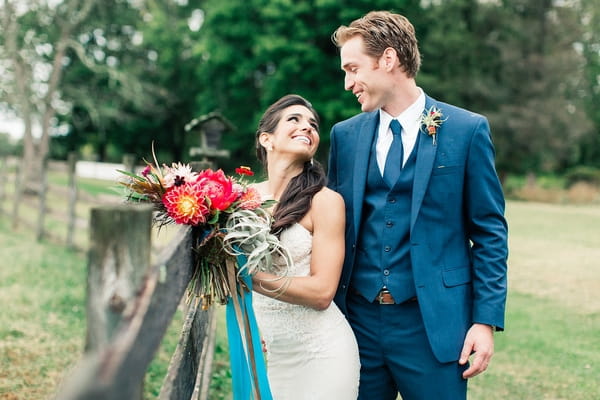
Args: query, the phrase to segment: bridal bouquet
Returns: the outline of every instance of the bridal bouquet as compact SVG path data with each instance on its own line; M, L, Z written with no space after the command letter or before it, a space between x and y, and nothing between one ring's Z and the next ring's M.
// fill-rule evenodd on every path
M286 271L273 271L273 256L282 257L284 269L292 263L289 253L280 243L278 237L270 233L272 219L266 210L274 201L263 201L257 190L245 183L245 178L254 174L249 167L236 168L237 178L228 176L220 169L215 171L209 168L195 173L189 165L180 163L159 166L153 151L154 163L149 163L140 174L121 171L127 179L119 182L127 188L127 200L133 202L145 202L153 204L155 209L154 221L159 227L172 223L192 226L199 230L194 248L197 253L197 264L188 293L201 299L203 309L207 309L215 302L227 305L226 314L232 377L232 387L235 399L251 399L272 400L266 373L266 368L261 350L260 338L252 306L251 275L260 270L286 274Z
M160 227L171 223L195 226L199 229L199 238L194 250L198 253L197 266L189 293L201 299L204 310L215 302L225 304L239 286L248 291L247 284L239 277L243 274L252 275L255 271L271 269L273 255L278 254L288 259L287 252L281 246L277 237L270 233L271 217L265 208L271 206L274 201L262 201L257 190L247 185L244 178L254 175L249 167L240 167L235 170L239 178L228 176L220 169L215 171L209 168L195 173L189 165L180 163L159 166L154 156L154 164L149 163L139 175L120 170L127 178L119 182L127 188L127 200L131 202L142 202L153 203L155 210L154 222ZM240 256L244 258L243 264L237 261Z

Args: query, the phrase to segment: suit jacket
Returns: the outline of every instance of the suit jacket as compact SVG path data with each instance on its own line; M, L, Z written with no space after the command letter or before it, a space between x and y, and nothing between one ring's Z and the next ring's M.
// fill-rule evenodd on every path
M441 110L445 120L438 129L435 141L422 129L417 155L413 189L410 222L410 252L414 281L427 335L433 351L440 363L458 360L467 330L474 323L485 323L503 330L507 285L507 225L504 215L504 198L494 163L494 150L486 117L426 97L426 110L433 106ZM335 301L346 314L346 300L354 264L357 239L359 234L369 157L379 120L378 111L361 114L336 124L332 129L328 172L329 186L344 197L346 208L346 254L342 274Z

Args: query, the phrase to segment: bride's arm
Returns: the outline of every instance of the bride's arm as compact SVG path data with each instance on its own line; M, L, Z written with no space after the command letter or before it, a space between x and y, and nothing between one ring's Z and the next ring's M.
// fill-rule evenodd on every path
M339 194L325 187L313 197L308 217L302 220L312 222L313 237L311 263L309 276L303 277L284 277L280 279L273 279L277 277L267 273L259 272L253 278L253 289L261 294L291 303L305 305L319 310L327 308L333 299L339 282L345 251L344 243L345 211L343 199Z

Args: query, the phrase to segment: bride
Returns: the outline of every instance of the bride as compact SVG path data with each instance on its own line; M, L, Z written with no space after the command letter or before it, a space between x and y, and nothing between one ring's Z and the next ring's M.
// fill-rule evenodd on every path
M297 95L287 95L277 101L266 110L259 124L256 139L257 156L267 171L267 180L254 185L264 198L277 200L273 213L274 222L272 230L289 250L293 264L283 272L283 261L275 258L273 273L259 272L253 276L253 288L258 294L254 296L254 308L259 328L265 344L269 382L274 400L308 399L313 400L323 399L352 400L357 399L360 367L357 344L352 331L344 316L332 301L339 281L344 257L344 237L345 209L341 196L325 186L325 174L319 163L312 160L319 144L318 115L309 102Z

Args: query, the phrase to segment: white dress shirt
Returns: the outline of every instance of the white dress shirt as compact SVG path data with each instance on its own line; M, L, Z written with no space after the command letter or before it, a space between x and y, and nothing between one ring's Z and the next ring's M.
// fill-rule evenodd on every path
M393 139L393 135L389 126L392 119L397 119L403 127L401 135L403 147L403 167L409 157L415 145L420 127L419 122L425 106L425 96L423 91L419 88L420 94L416 101L399 115L394 117L381 109L379 114L380 118L376 147L376 152L377 162L380 171L383 177L386 158Z

